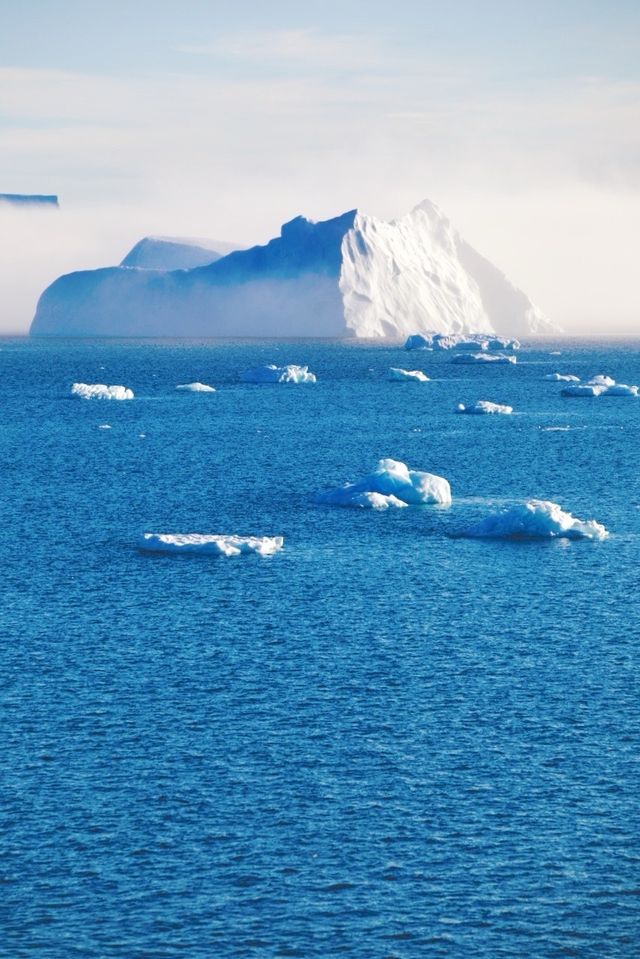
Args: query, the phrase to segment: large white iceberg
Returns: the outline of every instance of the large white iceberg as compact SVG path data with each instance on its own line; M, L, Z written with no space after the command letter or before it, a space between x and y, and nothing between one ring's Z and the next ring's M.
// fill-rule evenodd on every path
M428 382L429 378L422 371L416 370L409 371L399 368L391 368L389 372L389 380L401 382Z
M198 393L211 393L215 392L215 388L209 385L199 382L194 382L192 383L176 385L176 390Z
M574 375L567 374L565 375L555 372L557 373L553 373L547 374L543 377L544 380L557 382L580 383L580 378Z
M456 412L459 413L480 415L487 414L503 414L508 415L513 413L513 408L510 406L481 400L476 402L473 406L466 406L462 403L458 405Z
M563 511L558 504L547 501L533 500L486 517L456 535L472 538L533 539L567 538L572 539L604 539L608 534L604 526L594 520L582 521Z
M144 533L139 543L139 547L142 551L169 553L194 553L214 555L233 556L250 553L266 556L272 555L282 549L284 541L282 536L262 537L229 535L189 534L170 534Z
M451 491L449 482L442 477L422 471L410 470L404 463L390 459L381 459L375 472L356 482L319 494L315 502L328 505L379 508L401 505L397 502L382 503L375 494L410 505L431 504L447 505L451 503Z
M133 250L123 265L61 276L42 293L30 332L37 335L322 336L326 337L403 338L411 334L475 334L509 337L554 332L557 328L494 266L467 244L436 205L426 200L405 216L389 223L353 209L328 221L314 223L300 216L282 226L281 233L265 245L232 252L208 264L188 269L141 269L171 256L193 254L193 250L175 250L176 242L153 241L152 249ZM195 250L198 256L212 253Z
M452 363L463 364L480 364L484 363L513 364L517 364L517 357L514 355L507 355L498 353L494 354L483 352L478 353L467 353L455 354L452 358Z
M316 376L308 370L307 366L288 365L281 367L271 364L264 366L247 369L240 374L241 381L248 383L292 383L301 384L316 383Z
M72 395L76 396L83 399L130 400L134 398L134 394L132 390L120 385L73 383L71 390Z

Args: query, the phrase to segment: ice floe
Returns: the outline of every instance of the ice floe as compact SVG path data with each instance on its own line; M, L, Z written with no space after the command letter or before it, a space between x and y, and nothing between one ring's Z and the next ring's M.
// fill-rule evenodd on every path
M272 555L282 549L285 540L280 536L264 537L228 535L188 534L170 534L144 533L138 545L141 550L151 552L174 553L193 553L213 555L234 556L250 553L266 556Z
M438 504L447 505L451 503L451 490L447 479L423 471L411 470L403 463L392 459L381 459L375 472L356 482L319 494L316 498L317 503L340 506L349 506L378 509L402 505ZM383 504L382 499L388 500Z
M308 370L307 366L288 365L281 367L271 364L265 366L250 368L240 374L241 381L248 383L316 383L316 376Z
M595 397L599 396L620 397L634 397L638 396L640 389L637 385L617 384L613 378L603 375L599 375L594 377L586 383L577 385L574 384L563 388L561 392L561 396L578 397Z
M472 405L466 406L462 403L458 405L456 412L460 413L481 415L484 414L513 414L513 407L488 401L481 400Z
M532 500L527 502L488 516L457 534L462 537L478 538L529 539L549 539L558 538L603 540L609 534L604 526L594 520L583 521L562 510L558 504L548 501Z
M422 371L416 370L410 371L399 368L390 368L388 379L392 381L407 382L428 382L429 378Z
M176 390L179 390L189 392L211 393L215 392L215 388L209 385L199 382L194 382L192 383L176 385Z
M547 374L542 378L547 381L561 382L576 383L580 382L580 378L574 375L557 373L553 373Z
M499 363L506 364L517 364L517 357L514 355L508 355L499 353L493 354L485 352L477 353L460 353L453 356L451 362L459 364Z
M72 395L88 400L93 399L118 400L130 400L134 398L134 394L132 390L120 385L73 383L71 390Z

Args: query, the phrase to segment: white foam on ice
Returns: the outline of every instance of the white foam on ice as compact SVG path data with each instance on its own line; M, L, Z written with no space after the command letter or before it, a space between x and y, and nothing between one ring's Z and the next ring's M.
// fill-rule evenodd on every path
M451 503L451 490L448 481L442 477L422 471L410 470L404 463L390 459L381 459L375 472L354 483L322 493L316 498L316 502L329 505L346 506L374 506L370 499L366 502L361 500L362 494L380 494L386 498L391 497L409 505L434 504L447 505ZM399 505L389 502L385 505Z
M211 393L215 392L215 388L200 382L194 382L192 383L176 385L176 390L191 392L207 393Z
M602 540L609 534L604 526L594 520L583 521L562 510L558 504L548 501L533 500L486 517L456 535L472 538L531 539L550 539L557 538Z
M481 415L486 414L503 414L508 415L513 413L513 408L507 405L499 404L488 401L481 400L476 402L473 406L466 406L462 403L458 405L456 412L460 413Z
M429 378L422 371L416 370L410 371L399 368L390 368L388 380L402 382L429 382Z
M240 374L241 381L248 383L294 383L299 384L316 383L316 376L308 370L307 366L288 365L281 367L271 364L266 366L250 368Z
M452 363L463 364L499 363L506 364L517 364L517 357L513 355L507 355L498 353L494 354L483 352L478 353L467 353L455 354L452 358Z
M71 390L72 395L88 400L93 399L118 400L130 400L134 398L134 394L132 390L120 385L73 383Z
M547 381L561 382L576 383L580 382L580 378L574 375L567 374L565 375L556 372L556 373L547 374L542 378Z
M144 551L170 553L194 553L212 555L234 556L250 553L266 556L272 555L282 549L285 540L281 536L269 537L245 537L234 535L182 534L168 534L144 533L139 543L139 548Z

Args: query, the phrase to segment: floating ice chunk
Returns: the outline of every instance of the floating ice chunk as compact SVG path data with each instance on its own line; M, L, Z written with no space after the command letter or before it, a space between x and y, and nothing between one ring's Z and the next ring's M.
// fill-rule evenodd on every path
M576 383L580 382L580 378L574 375L569 374L565 375L555 372L557 373L546 374L543 378L544 380L558 382L565 382Z
M595 397L601 395L607 388L607 386L589 383L583 384L572 384L561 389L561 396L574 397Z
M176 390L191 392L211 393L215 392L215 388L203 383L198 382L176 385Z
M609 376L603 375L595 375L592 379L588 381L589 385L594 385L608 387L615 385L615 380Z
M470 414L513 414L513 407L482 400L477 402L472 406L465 406L463 403L458 405L456 412Z
M344 487L321 495L317 499L318 503L348 507L382 510L392 507L397 508L406 508L408 504L394 495L387 495L373 491L356 492L350 487Z
M407 382L428 382L429 378L423 372L418 370L410 371L399 368L391 368L390 370L388 379L392 381Z
M622 397L637 397L639 392L639 387L634 385L619 384L615 384L607 387L602 391L601 395L605 397L609 396Z
M430 335L415 334L409 336L405 343L405 350L433 350L433 337Z
M411 470L403 463L392 459L381 459L375 472L354 483L322 493L316 498L316 502L329 505L348 506L370 506L374 508L386 508L381 504L375 506L368 495L366 504L362 499L362 494L380 494L385 498L397 499L406 504L416 505L425 504L438 504L447 505L451 503L451 490L447 479L426 472ZM397 506L397 502L387 502L386 506Z
M194 553L214 555L235 556L245 553L255 553L261 556L271 555L282 549L284 541L282 536L268 537L245 537L234 535L180 534L167 534L145 533L138 544L142 551L172 553Z
M85 399L128 400L135 398L132 390L120 385L74 383L71 389L72 395Z
M98 428L104 430L108 430L112 428L110 424L99 424Z
M513 355L507 355L498 353L494 354L483 352L477 353L468 353L455 354L452 358L452 362L460 364L485 363L490 363L515 364L517 361L517 357Z
M487 344L489 350L510 350L515 351L520 349L521 345L519 340L514 338L500 337L493 337L488 339Z
M266 366L251 368L246 370L240 374L241 381L248 383L316 383L316 376L308 370L307 366L288 365L281 367L272 364Z
M557 503L533 500L489 516L456 535L475 538L534 539L564 538L575 539L604 539L608 534L604 526L594 520L582 521L563 511Z

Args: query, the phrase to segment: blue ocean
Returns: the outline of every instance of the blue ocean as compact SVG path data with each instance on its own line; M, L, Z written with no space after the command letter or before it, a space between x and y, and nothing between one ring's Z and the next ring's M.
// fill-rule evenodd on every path
M34 340L0 340L1 679L0 954L4 959L255 959L353 957L357 959L635 959L640 952L639 398L565 398L545 374L609 375L621 383L640 384L640 342L556 340L523 347L516 365L455 366L449 354L326 341ZM369 474L383 456L444 477L452 484L453 504L378 511L317 505L316 494ZM452 535L492 513L531 498L554 501L582 520L595 519L610 531L604 541L463 539ZM284 536L284 549L272 557L144 554L137 547L144 532ZM307 365L319 378L315 385L255 385L238 382L241 370L263 363ZM69 395L73 382L123 384L136 394L133 401L81 400ZM512 416L456 416L457 403L509 403ZM422 369L432 380L423 384L388 382L389 368ZM211 383L215 394L181 393L176 384Z

